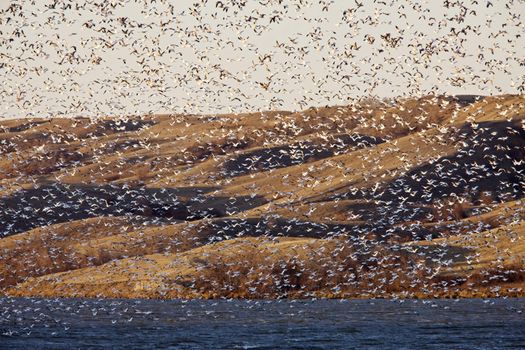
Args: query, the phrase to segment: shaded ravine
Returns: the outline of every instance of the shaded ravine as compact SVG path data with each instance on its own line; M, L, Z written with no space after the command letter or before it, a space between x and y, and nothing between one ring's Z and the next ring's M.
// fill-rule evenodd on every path
M0 236L7 236L29 230L36 227L86 218L101 216L142 216L156 218L160 221L179 220L193 221L208 217L221 217L262 205L267 201L260 196L218 197L205 195L214 188L206 187L166 188L148 188L144 187L132 188L125 185L115 185L93 186L58 183L47 183L34 188L17 191L8 197L0 198Z

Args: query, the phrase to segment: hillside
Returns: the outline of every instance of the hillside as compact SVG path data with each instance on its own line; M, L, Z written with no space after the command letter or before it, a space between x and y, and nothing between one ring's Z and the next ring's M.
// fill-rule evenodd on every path
M367 100L348 106L313 108L300 112L277 111L230 115L157 115L123 118L19 119L0 122L0 294L23 296L189 298L423 297L525 296L525 97L521 94L486 97L460 96L428 96L391 102Z

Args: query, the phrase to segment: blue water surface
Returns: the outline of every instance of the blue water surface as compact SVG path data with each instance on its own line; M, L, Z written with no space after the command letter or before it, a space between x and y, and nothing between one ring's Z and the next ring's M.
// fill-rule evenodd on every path
M525 299L416 300L398 301L379 300L239 301L180 300L162 301L155 300L75 299L46 299L0 298L0 349L525 349Z

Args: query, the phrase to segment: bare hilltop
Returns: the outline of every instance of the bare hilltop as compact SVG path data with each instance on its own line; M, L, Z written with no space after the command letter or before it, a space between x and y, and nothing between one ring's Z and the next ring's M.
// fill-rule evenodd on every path
M0 121L0 294L14 296L152 298L370 298L412 298L525 296L525 97L521 95L484 96L458 96L429 96L392 101L366 100L347 106L312 108L299 112L279 111L221 115L157 115L121 118L87 118L23 119Z

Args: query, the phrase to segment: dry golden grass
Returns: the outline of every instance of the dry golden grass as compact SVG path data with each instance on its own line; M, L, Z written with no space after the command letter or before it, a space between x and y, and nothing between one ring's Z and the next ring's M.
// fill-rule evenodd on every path
M509 96L488 97L471 104L462 104L449 97L425 97L400 101L396 106L370 100L356 106L314 108L301 112L272 112L214 116L170 115L131 117L126 121L104 118L8 120L0 122L0 199L5 208L15 207L29 219L19 220L2 212L4 222L12 220L11 236L0 239L0 288L11 295L138 297L170 298L175 297L393 297L523 295L523 271L525 264L523 193L523 166L520 162L525 117L525 97ZM63 210L73 218L64 221L59 213L46 213L47 208L81 190L94 198L78 212ZM444 179L436 169L438 162L447 172L474 164L488 166L487 178ZM134 204L116 201L103 191L109 185L115 186L111 196L119 197L132 190L145 190L142 200ZM504 170L512 174L505 178L518 194L509 197L509 189L500 188L494 163L509 162ZM459 195L431 187L443 179L449 188L467 188ZM388 193L401 178L410 190L394 195ZM31 225L37 214L48 215L50 226ZM418 191L436 192L431 199L422 198ZM161 209L176 199L183 207ZM348 141L358 136L378 142ZM126 209L121 213L111 211L121 203ZM514 154L501 150L503 146L514 147ZM474 148L476 141L490 148ZM400 207L413 214L397 214ZM298 154L298 161L286 158Z

